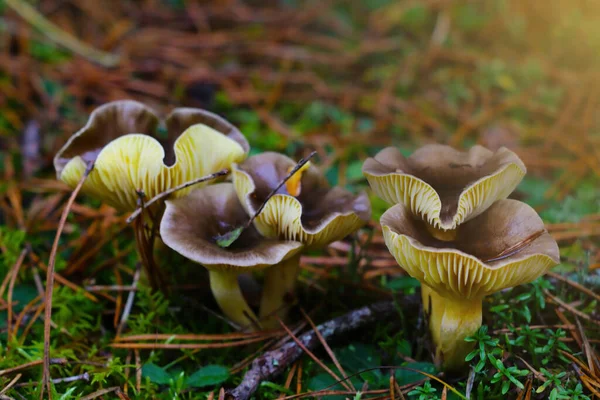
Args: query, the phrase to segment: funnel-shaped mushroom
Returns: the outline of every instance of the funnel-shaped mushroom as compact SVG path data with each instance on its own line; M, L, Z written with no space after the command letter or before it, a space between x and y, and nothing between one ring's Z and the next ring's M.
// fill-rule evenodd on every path
M339 187L330 187L322 173L312 165L307 164L296 172L276 194L268 200L264 208L254 221L255 226L261 234L268 237L299 241L309 248L318 248L341 239L367 223L370 217L371 209L366 193L355 195ZM266 200L268 196L291 171L297 163L288 157L277 153L267 152L250 158L240 165L234 165L232 174L235 188L239 198L249 215L253 215ZM285 267L273 268L266 271L261 308L261 318L282 310L286 294L293 293L299 264L299 256L289 260ZM278 314L284 316L284 311ZM271 320L272 325L277 321Z
M200 109L184 108L175 109L165 120L166 130L163 141L157 131L160 121L154 111L138 102L126 100L108 103L95 110L84 127L73 135L55 156L54 163L58 178L72 186L76 185L84 172L88 162L95 162L94 169L83 185L82 191L93 196L122 211L135 210L138 200L137 190L142 190L148 199L177 185L229 167L232 163L243 161L249 149L248 143L238 129L217 115ZM174 197L180 197L199 186L195 185L190 188L174 192Z
M252 326L258 320L244 298L238 283L238 274L276 266L300 251L302 244L298 242L263 238L252 225L244 230L240 236L230 247L222 248L216 243L217 237L246 222L248 217L237 196L231 183L221 183L193 191L186 197L166 202L167 206L161 224L160 233L165 244L186 257L205 266L210 272L210 286L217 302L227 317L242 327Z
M381 220L386 245L400 266L422 283L423 302L430 315L430 329L437 348L436 358L442 361L446 370L458 369L465 364L464 359L472 347L463 340L480 328L482 320L482 300L485 296L504 289L533 281L559 262L559 252L557 244L547 232L541 219L530 206L515 200L500 200L479 216L459 226L454 241L441 241L431 236L423 221L417 220L403 204L395 205L384 213Z
M381 151L373 158L367 159L363 166L363 172L377 195L392 204L403 203L409 208L411 213L428 222L433 229L441 230L440 234L444 235L444 231L456 229L458 225L475 217L483 212L496 201L508 197L522 179L526 172L526 167L516 154L505 148L501 148L494 153L480 146L475 146L465 153L444 145L433 144L422 147L406 158L395 147L389 147Z

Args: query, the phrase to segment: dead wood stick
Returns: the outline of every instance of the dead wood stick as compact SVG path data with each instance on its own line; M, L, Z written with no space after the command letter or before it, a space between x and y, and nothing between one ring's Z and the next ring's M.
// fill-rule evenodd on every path
M267 380L280 374L304 353L295 341L290 341L279 348L267 352L254 360L251 367L246 373L241 383L235 388L227 392L227 400L247 400L254 394L262 381ZM391 301L386 301L373 304L353 311L317 326L318 330L323 338L327 339L340 334L363 327L370 323L389 317L395 312L395 304ZM313 349L321 343L316 332L312 330L298 337L299 342L303 344L309 350ZM410 296L403 299L403 304L418 304L418 296Z

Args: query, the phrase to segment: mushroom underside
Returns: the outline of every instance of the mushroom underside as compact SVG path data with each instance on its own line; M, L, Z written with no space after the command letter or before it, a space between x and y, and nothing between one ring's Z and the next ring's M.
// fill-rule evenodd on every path
M524 203L514 200L500 200L492 205L487 211L459 226L456 231L455 239L451 241L444 241L437 239L429 233L425 222L416 218L401 204L392 207L381 217L381 223L396 233L410 238L416 246L434 251L457 251L466 255L474 257L491 268L497 267L516 257L521 258L536 254L548 254L558 262L558 249L555 242L547 232L541 219L533 209Z
M390 175L403 175L424 183L433 189L439 198L440 203L439 218L443 224L450 224L458 211L461 196L478 182L495 176L503 172L511 165L517 166L513 173L524 174L525 166L515 154L507 149L503 148L494 153L480 146L475 146L467 152L458 151L448 146L438 145L429 145L421 148L408 157L404 157L398 149L391 147L384 149L373 158L368 159L365 163L363 170L366 174L378 178Z

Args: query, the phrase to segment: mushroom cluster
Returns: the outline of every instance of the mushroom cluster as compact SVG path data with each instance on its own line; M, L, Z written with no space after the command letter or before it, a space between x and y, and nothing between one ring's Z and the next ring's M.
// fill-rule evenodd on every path
M526 173L525 166L516 154L504 147L494 152L477 145L465 153L443 145L426 145L405 158L397 148L388 147L364 162L363 172L375 194L394 205L382 215L380 220L386 245L398 263L407 273L421 282L423 305L429 317L429 326L436 349L436 362L448 371L459 370L465 366L465 357L473 347L463 339L475 333L482 323L482 303L485 296L504 289L533 281L559 262L558 246L546 230L541 219L531 207L519 201L507 199Z
M74 187L84 178L82 191L122 211L133 211L144 199L162 200L163 195L170 195L169 199L148 205L144 218L135 219L136 242L151 283L161 271L153 268L152 241L157 230L164 244L186 257L201 264L209 270L210 284L217 303L228 318L240 327L248 329L277 327L278 318L285 318L289 301L293 299L301 252L306 249L320 248L353 232L369 221L371 209L366 193L355 195L339 187L330 187L322 173L308 162L299 169L293 160L278 153L265 153L246 159L250 147L239 130L219 116L203 110L187 108L175 109L162 124L157 115L149 108L135 101L115 101L96 109L85 126L71 137L55 156L54 163L58 178ZM264 269L264 283L258 317L247 303L239 283L240 274ZM232 170L233 183L203 184L187 184L224 169ZM221 238L233 232L238 234L225 244ZM94 168L86 178L92 164Z

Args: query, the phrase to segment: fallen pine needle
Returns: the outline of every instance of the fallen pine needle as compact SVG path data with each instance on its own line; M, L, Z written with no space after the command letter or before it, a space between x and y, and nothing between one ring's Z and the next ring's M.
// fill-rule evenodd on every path
M40 399L44 399L44 390L48 390L48 398L52 400L52 396L50 374L50 338L51 326L52 298L54 282L54 273L59 241L60 237L65 225L70 209L90 172L93 170L93 163L89 163L85 171L74 189L63 210L59 223L50 255L47 271L45 297L44 342L43 370L42 381L42 387L40 391Z

